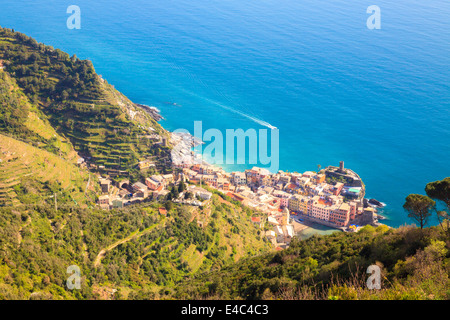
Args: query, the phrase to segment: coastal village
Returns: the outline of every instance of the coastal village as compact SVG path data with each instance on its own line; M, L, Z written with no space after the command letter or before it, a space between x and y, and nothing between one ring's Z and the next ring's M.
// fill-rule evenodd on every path
M251 221L260 228L265 230L265 236L276 247L287 247L294 236L312 222L349 232L355 232L362 226L367 224L378 225L376 206L369 204L365 198L365 187L359 176L353 171L344 167L342 160L338 167L330 166L317 172L307 171L302 173L281 171L270 173L267 169L256 167L240 172L226 172L221 168L204 162L194 164L177 161L173 163L174 173L150 175L143 180L132 184L127 180L116 182L108 178L99 178L102 194L98 200L98 205L105 210L122 207L147 201L156 201L165 202L168 198L171 188L182 183L186 186L184 192L179 193L178 198L171 198L172 202L195 206L205 206L210 200L213 194L204 187L214 189L246 206L250 207L261 214L251 217ZM143 171L151 166L146 160L137 164ZM165 208L160 208L160 213L165 213Z

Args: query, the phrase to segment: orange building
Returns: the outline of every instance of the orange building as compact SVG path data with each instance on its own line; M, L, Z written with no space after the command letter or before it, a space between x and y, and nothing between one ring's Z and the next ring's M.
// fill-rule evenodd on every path
M330 213L330 217L329 221L334 223L339 226L343 227L348 225L350 218L350 214L351 210L350 209L350 205L346 203L342 203L337 210L333 210L331 214Z
M319 184L324 182L326 177L325 174L318 174L313 177L315 181L316 184Z

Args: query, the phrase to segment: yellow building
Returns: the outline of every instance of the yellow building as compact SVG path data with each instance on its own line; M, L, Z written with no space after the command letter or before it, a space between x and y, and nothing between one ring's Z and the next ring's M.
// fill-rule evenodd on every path
M299 211L304 214L307 214L307 210L308 200L306 197L301 197L299 204Z
M289 199L289 201L288 206L290 211L299 212L305 214L307 214L307 209L308 199L304 196L296 194Z

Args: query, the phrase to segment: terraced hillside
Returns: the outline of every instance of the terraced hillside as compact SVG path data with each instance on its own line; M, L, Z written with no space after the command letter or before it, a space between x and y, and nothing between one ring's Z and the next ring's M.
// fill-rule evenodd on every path
M137 230L110 243L100 250L94 261L94 266L107 271L112 264L134 271L144 268L152 281L161 284L171 285L182 280L186 276L208 271L212 269L218 270L224 265L231 264L247 256L252 256L270 249L271 245L265 241L260 230L250 222L250 217L253 212L241 206L224 201L219 195L213 195L211 201L202 208L178 205L170 210L167 216L158 214L158 224L153 224ZM147 205L140 213L144 216L157 211L158 204ZM122 265L118 261L129 261L129 266Z
M62 199L67 198L66 200L75 202L78 205L85 206L85 189L89 173L85 170L78 168L75 163L44 150L35 147L7 136L0 134L0 206L16 206L22 204L35 204L47 200L55 193Z
M0 118L0 130L33 141L37 147L44 147L50 151L58 153L61 139L70 141L76 151L95 165L99 171L105 170L114 175L122 175L137 174L136 166L139 161L153 158L159 171L165 172L170 169L170 146L166 143L168 134L153 117L116 90L96 73L91 61L78 59L75 55L71 57L66 53L40 43L25 35L5 28L0 28L0 72L5 96L14 91L12 98L1 98L6 101L0 107L6 110L4 118ZM45 137L37 131L42 123L35 122L37 118L49 123L60 139ZM29 119L28 124L35 125L35 129L33 135L22 119ZM30 109L37 116L29 116Z
M73 148L70 140L58 134L49 122L47 117L37 106L32 104L28 98L19 87L14 79L10 77L8 73L4 72L0 68L0 101L1 105L0 122L0 132L7 135L58 155L70 160L77 158L77 154Z

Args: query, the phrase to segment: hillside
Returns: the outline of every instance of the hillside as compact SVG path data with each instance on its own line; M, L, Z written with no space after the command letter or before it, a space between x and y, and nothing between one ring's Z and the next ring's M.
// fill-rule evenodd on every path
M92 190L86 190L89 175L88 171L78 168L74 161L67 160L47 151L37 148L18 140L0 134L0 206L7 206L11 205L16 206L20 204L37 204L45 202L52 202L55 200L49 198L56 193L60 202L73 202L84 207L88 205L86 201L95 201L95 197L91 197Z
M88 178L88 172L76 166L78 156L69 139L57 133L45 116L28 98L19 87L14 79L10 77L8 73L0 70L0 97L2 112L0 116L0 206L7 205L16 205L50 200L49 196L60 192L60 200L74 201L85 206L85 190ZM71 198L67 196L70 191Z
M0 299L110 299L112 290L117 290L115 298L147 298L173 292L179 283L195 275L220 268L236 261L241 257L256 255L269 250L270 245L258 236L258 230L249 222L247 209L223 202L215 195L210 206L202 209L194 209L188 206L175 205L165 216L158 212L158 204L152 203L111 211L107 214L102 211L84 209L65 205L56 210L50 205L28 206L26 210L17 211L11 208L0 208L0 275ZM71 291L65 285L67 266L75 264L81 268L82 279L82 289ZM200 227L198 220L204 223Z
M96 73L91 61L78 59L75 55L71 57L60 50L37 42L26 35L4 28L0 28L0 83L2 115L0 119L0 131L14 136L41 148L58 149L58 145L69 141L79 155L89 160L97 171L105 171L111 175L127 176L131 175L132 179L139 175L135 165L146 158L155 162L157 170L164 172L170 170L170 146L163 143L163 138L168 139L169 135L157 122L153 117L116 90ZM69 152L69 147L64 152Z
M169 135L157 122L158 117L132 102L95 73L92 63L39 43L26 35L0 27L0 299L110 299L112 290L117 290L115 298L137 298L143 295L156 297L165 292L172 293L179 283L194 276L232 264L244 257L257 255L270 250L271 246L249 219L255 212L238 204L229 202L216 194L202 207L175 204L164 199L107 211L97 210L95 206L99 193L98 173L115 179L128 178L133 182L139 181L155 171L165 173L172 172ZM67 269L71 264L81 267L83 278L82 291L71 291L66 287ZM154 162L155 168L146 173L140 171L136 165L143 160ZM159 209L164 206L169 210L162 215ZM80 156L86 160L86 165L79 163Z
M280 252L267 254L242 260L217 272L213 272L197 277L178 286L174 297L181 299L316 299L373 299L377 300L382 299L450 299L450 242L448 234L439 227L433 227L422 230L405 226L398 229L390 229L385 226L381 226L375 229L368 225L358 233L337 233L326 236L315 236L306 240L293 242L289 248ZM366 285L368 277L366 271L369 265L381 266L381 290L369 290Z
M0 100L2 112L0 114L0 132L7 135L23 141L40 148L61 156L69 160L73 160L76 156L71 144L68 140L58 134L47 120L45 115L32 103L19 87L14 79L7 73L0 69Z

